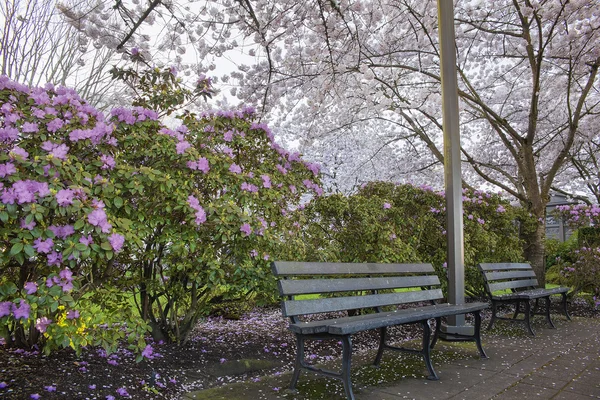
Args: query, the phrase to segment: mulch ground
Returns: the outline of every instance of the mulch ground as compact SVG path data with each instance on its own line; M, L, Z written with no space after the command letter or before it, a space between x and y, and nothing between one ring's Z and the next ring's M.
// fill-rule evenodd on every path
M190 341L184 346L169 344L155 344L155 351L159 356L136 364L134 355L123 349L109 356L99 349L87 349L79 358L70 350L60 351L47 357L36 351L25 351L0 347L0 399L119 399L123 398L144 399L177 399L183 393L251 379L259 379L263 375L271 375L292 369L295 352L295 339L287 330L287 321L283 319L278 309L258 309L244 315L238 320L229 320L222 318L208 318L199 323ZM220 366L231 360L254 359L272 361L276 367L238 375L225 375L213 372ZM332 341L320 342L310 341L306 353L308 358L318 364L340 356L340 346ZM354 353L373 348L377 342L377 332L366 332L353 336ZM592 308L587 302L578 299L570 305L571 315L595 318L600 317L600 312ZM420 328L414 325L396 327L392 333L397 341L410 340L420 336Z

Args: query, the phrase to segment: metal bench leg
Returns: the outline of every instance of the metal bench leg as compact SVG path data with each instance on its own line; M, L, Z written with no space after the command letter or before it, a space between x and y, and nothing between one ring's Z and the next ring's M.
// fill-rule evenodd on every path
M375 359L373 365L377 367L379 367L383 354L385 346L386 346L387 334L387 329L388 328L384 327L380 329L380 339L378 351Z
M525 318L524 320L526 325L529 332L532 336L536 336L531 326L531 307L530 303L527 299L525 302Z
M537 298L535 300L535 305L532 313L534 316L537 312L539 307L539 300L541 299Z
M290 385L290 390L295 391L296 389L296 385L298 381L304 359L304 337L296 333L297 343L297 349L296 360L294 366L294 370L292 379Z
M486 358L487 359L488 357L484 350L482 346L480 333L481 331L481 316L480 311L476 311L478 312L473 313L475 318L474 333L474 338L478 349L480 353L480 357L482 358Z
M440 380L433 368L430 355L430 346L431 332L431 328L429 324L429 320L424 320L426 321L422 321L423 329L423 345L422 352L424 360L430 375L426 379L433 380Z
M520 302L517 301L515 305L515 313L514 311L513 319L517 319L517 317L520 312Z
M492 313L490 321L488 325L487 330L491 330L493 326L496 319L497 307L496 302L492 301Z
M567 320L571 321L571 318L568 312L567 305L567 295L566 293L562 293L562 304L565 315L567 319Z
M355 398L352 390L351 381L351 374L350 376L351 364L352 346L350 337L351 336L347 335L342 337L342 344L343 348L342 351L343 355L342 362L342 379L344 387L345 392L348 400L354 400Z
M435 318L436 322L436 328L434 332L433 339L432 339L430 348L433 349L437 342L439 335L439 333L441 328L442 320L441 322L441 317L437 318Z
M545 314L548 325L553 329L556 329L556 327L553 323L551 319L550 310L551 303L550 296L549 296L547 297L546 298L546 305Z

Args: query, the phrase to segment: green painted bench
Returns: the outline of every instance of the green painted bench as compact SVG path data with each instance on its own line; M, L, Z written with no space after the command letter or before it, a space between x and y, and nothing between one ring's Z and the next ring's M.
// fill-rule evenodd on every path
M454 335L453 340L475 341L482 358L487 358L481 344L480 332L481 318L480 311L488 307L487 303L452 304L439 302L443 297L439 279L431 264L326 263L310 262L293 262L277 261L272 263L273 272L279 279L278 284L280 295L284 297L281 305L283 316L291 318L289 328L297 337L297 353L290 389L294 391L301 371L305 370L342 380L347 398L354 399L350 376L352 347L351 335L365 330L380 330L380 339L374 365L379 366L384 350L388 349L421 354L429 373L428 379L439 379L431 363L430 353L438 338L442 317L464 314L474 314L474 335ZM341 372L330 371L307 364L304 358L304 344L307 339L342 341L342 365ZM421 324L423 329L422 348L418 350L392 346L388 344L387 327L413 323ZM322 319L303 321L304 317L321 313ZM436 319L436 328L432 338L430 321ZM405 305L402 309L393 306ZM320 295L337 295L325 297Z
M531 326L531 316L538 315L544 315L549 326L555 328L550 316L550 307L551 303L550 295L562 295L562 307L566 317L570 320L567 305L567 293L570 289L566 287L558 287L547 289L538 287L538 282L530 264L526 263L481 263L477 266L483 275L486 291L492 306L492 315L487 330L491 329L496 320L503 320L524 323L530 335L536 336ZM516 310L511 318L497 316L498 306L503 304L514 304ZM537 312L540 298L545 300L544 312ZM521 305L524 305L523 318L517 318L521 311ZM534 299L536 304L532 310L530 303ZM508 289L509 293L497 293Z

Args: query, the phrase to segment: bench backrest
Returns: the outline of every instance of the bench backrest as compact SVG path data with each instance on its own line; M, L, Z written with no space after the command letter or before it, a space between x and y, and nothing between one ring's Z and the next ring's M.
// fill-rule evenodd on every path
M280 278L278 285L280 294L286 298L282 303L282 314L287 317L366 308L374 308L423 301L434 301L443 299L439 278L431 264L387 264L365 263L331 263L275 261L272 265L273 273ZM298 295L330 294L345 292L338 297L324 297L305 299L296 299ZM407 288L412 290L408 291L396 291Z
M494 292L509 289L513 291L517 291L534 288L538 286L538 282L535 274L530 264L526 263L480 263L478 266L483 275L486 288L490 296Z

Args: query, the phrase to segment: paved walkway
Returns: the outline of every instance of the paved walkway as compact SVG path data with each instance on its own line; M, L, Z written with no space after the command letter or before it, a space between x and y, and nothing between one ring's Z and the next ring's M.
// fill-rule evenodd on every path
M484 335L482 343L490 359L484 360L479 359L474 345L470 343L454 343L440 342L434 351L434 365L440 377L439 381L426 381L424 366L418 357L412 360L406 358L412 355L393 353L385 358L380 370L361 364L360 356L356 363L356 372L352 374L356 400L436 399L557 399L572 400L600 398L600 319L575 318L571 323L559 316L555 316L556 330L546 328L539 318L534 326L536 337L532 338L524 335L520 325L499 322L500 327ZM299 391L295 395L284 390L289 380L289 374L265 379L258 383L246 383L188 394L183 399L299 399L307 400L326 399L342 399L341 386L336 381L323 378L312 378L310 373L302 373L300 380ZM369 354L362 362L371 359ZM394 374L390 377L388 372L393 370Z

